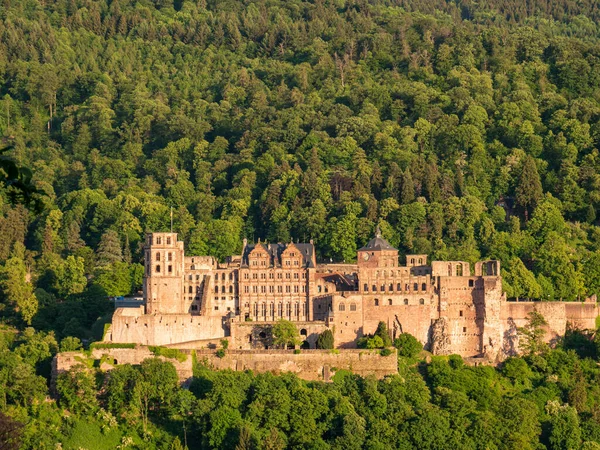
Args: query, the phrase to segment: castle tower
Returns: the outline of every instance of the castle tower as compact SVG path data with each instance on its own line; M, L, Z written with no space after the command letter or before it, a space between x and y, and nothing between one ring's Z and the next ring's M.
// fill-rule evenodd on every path
M398 250L390 245L382 236L379 226L377 226L375 238L369 241L367 245L358 250L357 260L359 269L365 269L385 267L397 267L398 263Z
M152 233L147 235L144 248L145 256L145 270L143 286L147 314L183 314L188 312L184 302L183 291L184 267L184 250L182 241L177 241L177 233Z

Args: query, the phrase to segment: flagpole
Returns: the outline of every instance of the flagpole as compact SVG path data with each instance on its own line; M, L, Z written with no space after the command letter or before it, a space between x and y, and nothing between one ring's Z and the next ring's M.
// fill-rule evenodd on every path
M171 234L173 231L173 209L171 205L170 214L171 230Z

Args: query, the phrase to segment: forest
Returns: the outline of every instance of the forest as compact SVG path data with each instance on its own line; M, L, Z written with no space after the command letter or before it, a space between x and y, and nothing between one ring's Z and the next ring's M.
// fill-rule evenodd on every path
M342 375L333 385L308 384L291 377L201 372L190 391L175 387L170 367L151 361L147 367L122 369L123 397L110 399L101 379L75 373L72 380L89 399L87 407L69 402L68 384L58 402L49 398L49 360L58 350L74 350L100 339L113 309L108 297L138 292L143 274L141 246L145 232L169 230L171 217L188 254L210 254L222 259L240 251L243 238L273 242L314 240L320 261L352 261L379 225L385 238L404 253L424 253L437 260L500 259L507 299L579 301L600 293L600 5L592 0L256 0L0 0L0 411L0 429L22 436L23 448L84 447L67 436L88 436L91 443L111 434L121 447L164 448L185 444L181 428L188 426L198 448L268 447L369 448L490 448L591 448L600 443L596 355L557 344L557 348L507 362L504 368L466 367L456 357L406 365L398 379L375 381ZM133 394L161 376L166 390L144 396L150 419L141 425ZM269 389L281 390L281 409L270 406ZM559 429L578 438L567 444L554 435ZM135 437L123 433L134 422Z

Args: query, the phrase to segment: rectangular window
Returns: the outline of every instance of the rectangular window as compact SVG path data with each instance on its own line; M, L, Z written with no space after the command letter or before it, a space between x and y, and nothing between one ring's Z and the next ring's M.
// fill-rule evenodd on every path
M270 285L272 286L269 286L269 293L274 293L274 286Z
M282 293L282 286L277 286L277 291L278 293Z
M286 279L290 279L291 277L290 273L286 273L285 276L286 274Z
M461 311L463 310L459 311L459 316L462 317L463 317L463 311Z
M172 273L172 267L170 264L168 267L168 273Z
M298 278L298 273L294 273L294 279L298 279L299 277Z
M247 286L244 287L244 292L247 293L249 293L249 287Z
M273 274L271 271L269 274L269 279L273 279L274 277L273 278Z
M469 280L469 287L473 287L474 285L474 280Z
M466 333L467 332L467 328L465 327L463 327L463 333Z
M253 273L252 275L252 279L258 279L258 275L257 273Z
M290 286L288 285L286 285L286 293L290 293Z
M257 286L253 286L252 288L252 292L254 293L258 293L258 288Z
M261 293L266 293L266 286L261 286Z
M172 261L172 253L170 252L169 251L168 256L167 260L169 261Z
M298 293L299 292L299 288L296 284L296 286L294 286L294 293Z

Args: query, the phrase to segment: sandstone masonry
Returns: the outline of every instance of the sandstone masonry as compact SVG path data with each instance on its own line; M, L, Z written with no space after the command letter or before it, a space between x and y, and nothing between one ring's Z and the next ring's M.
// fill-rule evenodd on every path
M529 313L535 309L548 320L547 339L551 340L564 333L568 323L583 329L594 329L599 307L594 298L581 302L508 302L503 294L499 261L482 261L473 266L463 261L428 261L427 255L406 255L406 263L400 266L398 252L378 233L365 247L358 250L357 264L317 264L313 243L244 244L242 254L228 258L227 262L221 263L211 256L185 256L183 242L177 240L177 233L152 233L147 236L145 246L144 306L136 308L117 308L105 340L112 342L167 346L188 349L199 349L213 346L221 339L229 339L231 349L270 349L270 328L281 318L295 322L303 340L303 348L315 348L317 336L326 329L333 330L336 348L353 349L359 338L375 331L380 320L387 324L392 338L404 332L411 333L435 354L450 354L499 360L518 351L517 328L525 324Z

